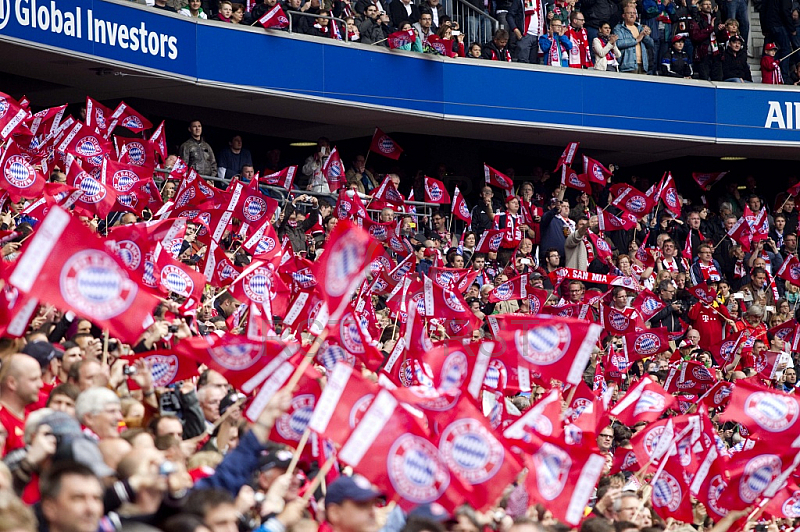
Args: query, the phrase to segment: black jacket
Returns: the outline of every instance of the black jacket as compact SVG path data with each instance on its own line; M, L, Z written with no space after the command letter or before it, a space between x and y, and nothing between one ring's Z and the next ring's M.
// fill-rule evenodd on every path
M792 0L765 0L762 5L760 16L760 22L765 34L767 34L774 28L784 27L789 32L795 31L792 19Z
M418 6L411 2L410 6L411 10L410 14L406 12L406 10L403 4L402 0L395 0L389 6L389 12L391 23L395 28L399 28L402 23L407 21L413 24L419 21L420 13Z
M612 28L616 26L621 20L620 9L617 3L612 0L582 0L581 5L581 10L585 18L585 26L598 29L601 21L609 22Z
M362 21L358 22L358 26L361 38L360 43L368 45L382 41L380 45L387 46L386 39L388 35L386 25L382 24L373 20L368 17L364 17Z
M662 59L661 70L661 74L668 77L684 78L692 75L692 69L689 61L688 54L684 51L677 52L674 48L665 54Z
M729 46L721 57L722 75L722 79L725 80L732 78L741 78L744 80L752 82L751 72L748 64L746 51L743 49L737 53Z

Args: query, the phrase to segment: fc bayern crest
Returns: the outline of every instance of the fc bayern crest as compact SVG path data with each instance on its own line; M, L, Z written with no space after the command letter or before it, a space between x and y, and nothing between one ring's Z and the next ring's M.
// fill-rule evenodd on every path
M763 429L769 432L783 432L794 424L798 417L798 408L797 403L793 398L773 393L763 392L754 392L745 400L744 410L745 414L749 416Z
M676 208L678 205L678 198L676 192L674 188L671 188L667 190L664 198L667 205L671 208Z
M59 283L62 297L83 314L96 319L109 319L117 316L129 309L135 298L138 291L136 283L130 280L126 272L110 257L106 253L96 250L84 250L75 254L64 263L60 274Z
M713 400L715 405L722 406L725 401L730 398L731 392L731 388L726 386L719 389L714 395Z
M171 264L167 264L161 271L161 285L169 291L184 297L189 297L192 293L194 289L194 284L190 276L180 268Z
M245 293L250 300L256 303L266 303L270 298L271 274L265 267L259 267L247 275L243 278L242 287Z
M123 169L123 170L116 171L112 177L112 185L115 190L121 193L125 193L131 190L138 180L139 179L137 174L129 170Z
M388 230L386 226L377 224L369 226L368 233L376 239L380 241L385 241L388 236Z
M75 186L80 188L84 193L80 196L80 201L85 203L94 204L101 202L106 197L106 191L104 186L92 176L85 172L81 172L75 179Z
M248 344L229 344L209 347L208 352L212 359L223 368L235 371L240 371L248 368L254 364L264 353L265 347Z
M3 118L6 114L10 108L10 104L6 98L0 98L0 118Z
M507 369L504 363L497 359L491 359L487 368L483 384L487 388L493 390L504 389L506 386L508 374Z
M601 181L605 181L604 175L602 170L597 164L593 164L592 169L593 174L596 179Z
M360 258L362 254L362 245L357 236L353 236L352 233L343 233L334 244L332 249L328 250L329 258L325 276L325 288L328 294L333 297L340 297L344 295L353 279L358 274L360 263Z
M579 189L583 189L585 185L584 184L578 177L576 173L573 172L569 174L569 183L575 187Z
M572 464L569 454L562 449L550 443L544 443L537 452L533 455L534 473L536 476L537 487L541 495L545 500L550 501L556 499L564 490Z
M647 433L645 437L644 445L644 449L648 457L652 457L658 445L660 438L664 431L664 426L660 426L654 428Z
M195 196L195 188L191 187L184 190L176 200L175 203L176 207L179 208L186 206Z
M75 148L77 154L83 157L95 157L103 153L100 143L95 136L86 136L79 140Z
M618 312L613 312L609 314L609 325L617 331L622 332L626 331L629 327L631 322L630 319L623 314Z
M444 302L447 307L456 312L464 312L465 310L456 293L452 291L445 289L443 295Z
M348 217L351 209L351 204L348 202L340 202L337 206L338 219L343 219Z
M387 455L387 470L391 484L399 496L415 504L424 504L432 502L440 498L450 484L450 474L446 465L442 461L436 447L426 439L412 434L403 434L394 442Z
M790 275L794 280L800 279L800 264L794 264L790 269Z
M566 353L571 343L571 334L568 326L562 323L558 323L551 325L535 327L527 331L517 331L515 335L516 347L521 356L528 362L539 365L550 365L562 359Z
M394 143L391 138L386 135L382 135L379 139L377 145L381 153L388 154L393 154L395 150L394 149Z
M671 512L675 512L680 506L682 498L682 491L678 482L670 473L663 471L657 479L653 488L652 494L653 504L658 507L666 509Z
M361 335L358 324L351 314L348 314L345 318L341 320L340 331L340 336L342 343L347 350L354 354L361 354L365 353L365 347Z
M121 123L122 126L131 129L144 129L144 125L139 117L131 115L124 118Z
M470 484L481 484L493 478L503 464L505 452L502 445L477 419L465 418L454 421L442 433L439 444L440 450L447 464L453 471Z
M399 379L401 383L404 387L409 387L413 385L415 380L415 367L416 365L414 359L404 359L399 368L398 375Z
M739 484L739 495L744 502L748 504L754 502L777 476L781 474L782 470L782 463L779 456L765 454L752 459L745 465Z
M5 161L3 167L3 176L8 183L17 188L23 189L28 188L35 183L36 177L35 170L28 160L23 155L11 155Z
M784 517L792 519L793 518L800 518L800 491L795 491L783 504L781 510Z
M652 314L656 312L662 308L663 304L656 299L652 297L646 297L643 302L641 306L644 311L648 314Z
M314 409L316 398L313 394L301 394L292 398L289 411L280 416L276 422L275 427L280 436L287 440L299 441L305 431Z
M345 363L353 368L356 362L356 358L336 343L330 342L326 340L319 349L316 359L328 372L333 371L337 363Z
M126 145L126 152L128 156L130 163L139 166L144 166L146 159L146 153L145 148L143 144L139 142L131 142Z
M530 309L531 314L534 315L539 313L541 309L541 303L539 299L535 297L529 297L529 301Z
M492 236L488 244L491 251L497 251L502 243L504 236L501 232Z
M269 252L276 248L276 242L274 238L270 237L265 237L259 241L254 254L261 254Z
M647 203L646 199L642 196L636 195L628 198L625 205L628 211L635 213L644 213Z
M465 218L469 218L470 216L470 212L468 207L466 203L462 201L462 202L459 203L459 211L461 215Z
M262 219L266 214L268 209L267 202L262 198L255 196L250 196L245 199L242 210L245 220L250 223L254 223Z
M511 285L507 283L503 283L495 288L494 293L497 298L504 301L510 299L513 294L513 289Z
M351 429L356 427L371 404L374 398L374 394L370 393L356 400L352 408L348 417L349 425Z
M430 198L434 203L442 199L443 195L441 189L437 183L426 184L426 189Z
M728 514L729 510L721 506L720 501L720 497L728 485L722 475L716 475L710 479L707 497L707 502L710 508L716 513L723 516Z
M469 370L467 355L462 351L456 351L447 355L443 364L440 377L440 383L438 387L439 391L446 392L452 390L456 391L460 389L466 378Z
M154 386L159 387L164 387L171 383L177 374L179 365L178 357L174 355L153 355L145 357L152 366L151 372L154 380Z
M216 273L218 277L221 281L225 281L229 279L234 279L237 275L237 271L227 258L220 261L217 265L216 269Z
M637 337L634 343L634 350L641 355L648 356L658 353L662 350L662 342L658 335L651 333L643 333Z
M663 396L656 392L649 390L645 390L641 395L635 406L633 415L636 416L646 413L655 412L661 413L665 408L666 402Z
M130 240L117 241L117 248L116 252L127 268L131 270L136 270L140 266L142 258L142 254L138 245L134 242Z

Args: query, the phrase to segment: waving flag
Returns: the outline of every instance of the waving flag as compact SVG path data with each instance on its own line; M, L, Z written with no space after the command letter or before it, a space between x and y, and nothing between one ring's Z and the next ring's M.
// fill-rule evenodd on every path
M777 447L784 446L791 446L798 434L797 429L800 425L800 404L796 396L781 391L764 388L745 380L738 380L731 395L729 406L721 416L722 420L731 420L745 425L751 434L759 433L763 439L768 438L770 442Z
M633 303L633 307L640 313L644 321L648 321L659 312L666 307L666 306L662 299L654 294L651 290L645 288L638 293Z
M634 214L623 211L620 217L617 216L605 210L601 210L598 206L597 210L599 230L602 231L627 230L631 229L636 226L638 220Z
M153 380L153 385L158 388L162 388L177 382L191 379L198 376L198 364L192 359L176 354L171 350L154 350L127 356L119 357L128 362L131 366L138 360L143 360L150 365L150 370Z
M705 173L693 172L692 177L698 185L702 190L707 191L715 184L723 178L728 172Z
M565 165L560 168L562 169L561 184L567 187L572 188L591 194L591 186L587 177L585 174L578 175L571 167Z
M392 139L378 128L376 128L370 146L370 151L380 154L391 159L398 160L403 151L403 149ZM395 38L396 42L400 40L399 34L405 32L397 32L389 36L390 44L392 40L392 36L396 36ZM415 38L412 33L411 41L412 43Z
M322 168L322 173L325 176L331 191L335 191L343 187L346 181L346 170L336 147L334 147L331 152Z
M109 126L112 113L111 109L107 107L91 97L87 96L85 105L86 111L85 124L93 130L95 129L101 132L105 132L108 131Z
M796 286L800 286L800 260L794 255L790 254L786 260L783 263L776 275L777 277L785 280Z
M110 122L108 130L109 135L113 131L116 126L121 126L126 128L135 133L138 133L153 127L152 123L142 115L121 101L110 117Z
M662 184L660 191L660 199L662 199L668 210L678 217L681 215L681 203L675 183L671 173L668 173Z
M513 182L511 178L491 167L485 164L484 165L485 184L498 187L510 193L513 191Z
M657 199L648 196L634 187L630 185L620 183L612 186L609 190L614 197L612 204L617 207L633 214L640 218L644 216L651 211L655 206Z
M25 248L9 278L11 284L27 295L52 304L62 310L70 310L80 316L84 316L100 326L108 328L113 336L135 343L144 329L152 323L151 313L158 301L147 293L132 279L121 260L107 250L105 244L77 219L55 205L42 222Z
M269 185L282 187L287 190L291 190L294 178L296 174L298 166L294 165L284 168L284 169L274 173L260 177L259 182Z
M554 172L558 171L563 165L571 166L574 160L579 145L578 141L569 143L560 157Z
M451 202L450 196L445 187L444 183L439 180L425 176L424 179L424 185L425 201L431 203L447 204Z
M415 42L416 38L416 34L413 29L402 31L398 31L390 34L387 39L390 49L395 49L408 44Z
M149 142L153 149L154 153L158 153L162 162L166 161L168 154L164 125L164 120L156 128L149 140Z
M523 299L527 299L527 283L528 275L524 274L509 280L497 286L489 293L488 300L495 303L502 301Z
M451 207L452 214L470 226L472 219L470 210L458 186L456 186L453 196Z
M660 327L658 328L650 328L643 331L630 332L624 335L624 339L625 353L629 360L635 360L652 356L670 350L669 337L666 327Z
M373 195L373 201L378 201L400 207L404 206L405 200L399 192L391 179L390 175L387 175Z
M605 186L607 180L614 174L598 161L585 155L583 157L584 173L590 182L597 183Z
M503 229L501 230L486 230L481 236L476 248L476 252L480 253L497 252L501 245L509 229Z
M10 139L0 157L0 172L2 172L2 180L0 180L0 189L6 190L12 199L16 200L21 197L26 198L35 198L42 194L47 181L41 172L42 158L33 158L19 149L15 141Z
M23 108L17 101L8 95L0 92L0 138L7 139L20 128L26 129L23 123L28 117L30 113L27 109Z
M282 29L289 26L289 20L280 5L277 5L257 20L265 29L276 28Z
M666 410L677 406L677 400L669 394L657 383L652 381L649 377L645 376L633 387L619 401L608 413L626 426L631 426L642 421L649 423L658 419Z

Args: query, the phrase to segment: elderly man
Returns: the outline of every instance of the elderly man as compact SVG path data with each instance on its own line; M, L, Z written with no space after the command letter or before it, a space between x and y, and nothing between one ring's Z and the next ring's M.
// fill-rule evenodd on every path
M78 421L89 431L89 435L99 440L119 437L119 428L123 419L119 397L112 391L106 388L94 387L82 392L78 397L75 408Z

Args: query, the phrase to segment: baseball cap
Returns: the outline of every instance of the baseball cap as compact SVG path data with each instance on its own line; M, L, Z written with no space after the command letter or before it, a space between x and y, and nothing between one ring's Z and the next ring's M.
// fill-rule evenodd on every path
M409 512L408 517L415 517L429 520L441 523L448 521L451 517L448 511L441 505L437 503L429 503L420 505L414 508Z
M686 36L678 34L680 35L677 35L673 36L672 40L672 44L673 43L680 41L684 41Z
M62 461L72 461L80 463L89 467L95 475L102 478L116 475L115 470L110 467L105 463L101 452L98 446L94 441L83 435L69 439L59 444L53 459L54 462Z
M36 359L39 363L42 369L46 368L52 359L57 357L60 358L63 356L63 352L55 348L51 343L44 341L39 341L37 342L29 343L22 349L22 353L26 354Z
M729 42L732 42L737 41L743 43L744 43L744 39L739 35L735 35L729 38Z
M220 402L219 407L219 411L220 415L224 414L226 410L236 403L238 400L246 398L243 394L236 392L231 392L224 397Z
M772 50L777 49L777 45L774 43L767 43L764 47L764 51Z
M288 469L293 457L292 452L285 449L280 449L271 451L259 457L259 470L263 472L273 468Z
M376 490L368 480L362 476L358 475L351 476L353 477L341 476L328 486L327 494L325 500L326 504L340 504L346 500L350 500L356 502L363 502L375 499L383 495Z
M544 277L540 274L542 273L534 272L532 273L530 273L528 277L529 279L530 280L534 280L541 279Z
M679 345L679 349L685 348L692 347L696 346L692 340L684 339Z

